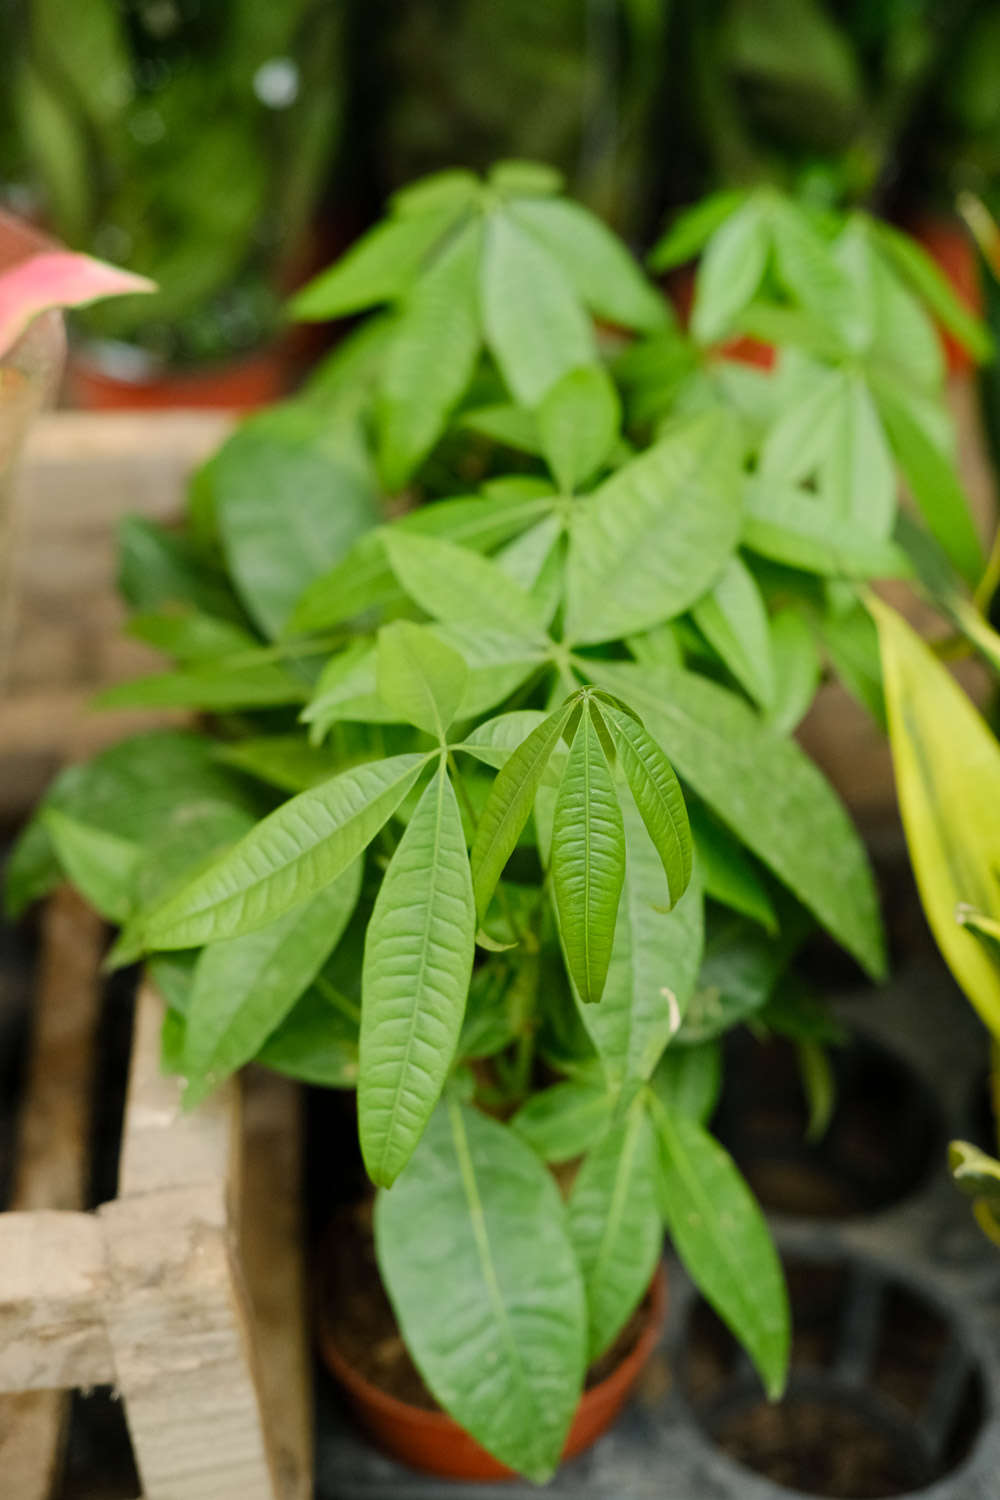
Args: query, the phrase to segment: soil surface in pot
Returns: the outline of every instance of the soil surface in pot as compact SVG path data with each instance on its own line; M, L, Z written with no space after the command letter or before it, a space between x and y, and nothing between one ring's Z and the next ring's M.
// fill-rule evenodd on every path
M408 1353L379 1274L375 1252L370 1200L340 1211L323 1246L324 1263L320 1282L326 1320L332 1337L339 1351L362 1376L394 1398L425 1410L440 1410ZM588 1390L608 1377L634 1348L648 1322L649 1299L648 1293L611 1348L588 1370L585 1386Z

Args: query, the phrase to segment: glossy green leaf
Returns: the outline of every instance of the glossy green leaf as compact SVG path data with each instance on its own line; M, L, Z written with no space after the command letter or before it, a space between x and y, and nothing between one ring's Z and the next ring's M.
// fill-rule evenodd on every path
M601 701L600 712L610 731L621 767L646 829L661 860L667 883L667 906L674 906L683 894L691 877L692 843L687 811L679 783L664 753L640 723L615 705Z
M692 617L706 638L739 683L760 706L767 709L772 706L776 690L773 651L766 606L752 573L739 556L733 554L716 584L692 606Z
M620 402L614 385L602 366L593 364L569 372L548 390L537 410L537 424L544 456L561 490L569 495L599 468L607 457L618 435L621 418Z
M690 825L697 856L698 870L707 896L737 912L749 917L771 933L777 931L777 917L765 884L753 861L739 841L720 823L697 803L689 808Z
M504 765L513 753L546 719L546 715L539 710L525 709L502 714L477 725L456 748L464 750L486 765L499 769Z
M504 211L495 211L487 222L481 286L481 308L486 340L510 390L519 403L532 408L563 375L596 359L591 325L565 278L561 265Z
M762 1212L728 1154L695 1120L679 1111L668 1112L662 1105L654 1111L660 1150L663 1204L674 1246L697 1287L752 1357L771 1400L781 1396L787 1377L790 1341L790 1313L783 1271Z
M727 217L708 242L698 270L690 322L691 332L699 343L712 343L724 336L731 328L736 317L752 300L762 280L769 257L769 237L766 223L758 203L752 199Z
M513 1131L475 1111L448 1100L434 1114L415 1155L391 1192L381 1192L376 1200L375 1229L379 1268L407 1346L429 1387L442 1406L494 1456L539 1484L554 1472L583 1385L586 1344L586 1309L582 1282L554 1179L532 1150Z
M531 813L536 792L546 768L573 710L573 702L567 702L537 726L507 758L495 781L490 797L481 815L470 855L477 911L482 920L501 874Z
M470 222L444 249L432 267L421 277L403 305L381 373L376 411L380 471L387 489L399 489L440 438L449 415L471 379L479 351L478 274L481 251L481 226Z
M575 1080L554 1084L532 1095L510 1120L511 1127L526 1140L544 1161L554 1163L569 1161L589 1150L599 1141L611 1124L614 1100L603 1085Z
M624 466L573 510L567 578L567 639L576 642L600 642L643 630L685 610L718 578L735 548L740 528L741 451L738 433L728 413L716 411L678 421L652 448Z
M397 216L377 225L348 250L344 256L310 282L291 299L290 308L293 316L304 321L324 321L398 298L409 288L433 250L462 212L462 203L449 202L428 212Z
M531 637L541 634L540 612L536 602L501 572L494 563L467 548L436 538L420 536L395 529L385 534L385 546L395 574L410 597L434 619L484 625L516 635Z
M360 888L361 866L357 860L332 883L269 924L241 936L210 944L203 950L197 964L187 1012L183 1064L188 1083L184 1098L186 1108L195 1106L232 1073L254 1057L313 980L343 932L357 902Z
M110 921L123 922L131 910L134 875L142 851L136 843L71 817L52 806L41 812L42 822L53 843L57 859L74 886L99 913Z
M1000 967L972 932L958 920L959 907L967 905L989 916L1000 913L998 854L1000 847L1000 748L994 735L943 664L896 612L873 598L868 602L878 627L897 795L910 854L927 920L955 978L988 1027L1000 1037Z
M722 1049L719 1042L714 1039L699 1044L668 1047L650 1081L650 1086L669 1114L682 1114L702 1125L707 1125L717 1105L722 1086Z
M862 532L854 521L837 516L828 505L804 488L759 477L746 481L742 543L751 551L785 565L824 576L851 579L909 577L911 569L903 551L893 542Z
M352 768L286 802L257 825L233 850L161 905L140 915L125 936L124 952L191 947L257 930L332 883L358 856L401 803L428 759L415 752Z
M462 1024L475 947L476 915L466 844L455 793L442 764L424 792L385 873L367 932L362 987L362 1015L360 1044L359 1127L363 1155L369 1175L380 1186L391 1186L409 1159L438 1100L454 1056Z
M601 1000L611 958L618 908L625 876L625 837L622 813L591 705L584 705L555 802L551 856L552 883L562 943L570 976L582 1001L587 1005Z
M569 1232L584 1278L588 1307L588 1357L592 1362L607 1350L643 1297L663 1249L663 1229L658 1202L657 1139L641 1099L636 1101L622 1121L612 1126L586 1156L573 1185L568 1208Z
M837 797L819 771L794 741L776 735L736 696L699 675L685 671L595 661L588 664L593 680L635 706L679 773L741 840L768 865L828 929L877 978L885 971L884 947L873 881L864 848ZM830 882L830 869L838 870L837 882Z
M384 627L379 633L377 653L377 686L380 697L406 721L442 740L457 713L468 683L468 669L462 656L435 636L431 630L405 621L398 621Z
M663 272L682 265L696 257L715 233L744 203L747 195L745 189L721 189L709 195L693 206L682 210L649 254L648 263L655 272Z
M668 321L669 311L662 295L652 286L618 237L584 206L570 200L563 198L528 203L520 202L512 207L511 217L537 240L551 255L578 296L595 315L623 327L648 332L660 328Z
M699 883L693 880L673 910L667 913L668 896L662 866L635 807L625 800L622 809L626 840L626 867L606 985L600 1005L581 1006L582 1020L598 1052L609 1091L616 1095L649 1078L666 1046L680 1026L697 981L703 946L703 898Z

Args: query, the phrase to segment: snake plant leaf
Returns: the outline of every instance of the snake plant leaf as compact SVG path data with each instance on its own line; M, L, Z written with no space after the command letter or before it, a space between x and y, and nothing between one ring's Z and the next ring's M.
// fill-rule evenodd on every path
M441 621L482 624L517 636L538 637L542 634L541 615L537 602L503 573L494 562L450 541L395 529L385 532L385 546L394 572L408 595L433 618Z
M658 1199L657 1139L642 1099L637 1098L622 1121L612 1126L586 1155L573 1186L568 1207L569 1233L583 1274L588 1306L588 1359L594 1362L608 1349L640 1301L663 1251L663 1231Z
M514 398L523 406L534 407L554 383L571 370L595 361L596 353L591 324L564 275L562 266L506 212L500 209L490 215L486 228L486 241L481 272L481 313L486 341Z
M152 949L171 949L195 946L251 932L273 920L330 884L355 860L404 799L427 762L428 756L413 752L354 767L289 800L264 819L230 852L159 906L140 914L122 938L120 956Z
M726 218L708 241L697 273L690 325L693 336L700 344L709 344L717 341L729 332L736 318L753 299L762 281L770 255L770 236L759 200L750 199Z
M514 203L510 216L550 253L582 302L597 316L622 327L650 333L669 322L669 310L664 298L650 283L619 239L591 212L576 202L561 197L543 201Z
M356 860L337 879L299 905L258 930L206 946L198 959L188 1005L182 1068L188 1081L184 1096L185 1108L194 1107L239 1067L252 1059L312 982L340 938L358 901L362 861Z
M480 338L477 285L482 233L479 223L469 223L453 238L430 269L418 281L403 304L380 377L376 411L380 474L390 492L402 486L440 438L450 413L470 382L479 352Z
M641 667L627 663L590 661L588 667L592 680L634 706L681 776L737 836L796 894L832 935L876 978L885 972L884 944L872 875L863 846L836 794L798 745L765 726L742 699L697 674L663 667ZM830 882L830 869L838 870L837 882Z
M551 852L552 885L567 968L577 992L586 1005L601 1000L611 958L619 902L625 877L625 836L622 815L610 770L595 721L595 709L587 703L577 726L555 803Z
M746 481L742 544L750 551L790 567L828 577L855 579L909 577L912 570L904 553L894 542L861 531L854 521L837 516L831 508L806 489L760 476Z
M569 495L604 463L618 436L621 419L620 403L615 386L602 366L592 364L570 371L550 388L537 409L537 424L544 456L561 490Z
M663 272L685 264L699 255L713 235L746 202L747 194L745 188L719 190L707 196L695 205L680 212L649 254L647 263L654 272Z
M448 1098L435 1112L411 1161L390 1192L381 1191L376 1199L375 1232L379 1268L408 1349L435 1398L491 1454L538 1484L555 1470L583 1384L586 1344L586 1308L582 1281L554 1178L528 1145L504 1125Z
M362 1012L360 1041L359 1126L362 1152L369 1175L380 1186L390 1186L407 1163L437 1103L454 1056L462 1024L475 950L476 914L467 850L456 795L442 763L424 792L385 873L367 931L362 981Z
M289 305L292 316L301 321L324 321L397 299L407 291L437 246L465 210L461 201L452 201L423 212L395 216L373 228L354 245L332 266L313 279L292 298Z
M697 866L706 896L755 921L768 933L775 934L778 926L777 915L763 879L743 845L699 804L693 803L688 809L691 833L697 856Z
M553 1085L532 1095L510 1120L511 1128L526 1140L545 1162L558 1163L574 1159L597 1143L611 1124L615 1100L602 1084L573 1079Z
M567 640L580 643L596 643L642 631L682 612L711 586L736 548L741 521L742 454L738 430L729 413L719 410L677 420L651 449L626 464L573 509L567 577Z
M779 734L792 734L813 702L822 672L822 662L814 633L798 608L791 605L777 611L769 620L770 645L774 672L774 695L765 716L768 722Z
M946 277L929 254L912 237L879 220L871 219L868 226L879 250L910 285L936 319L959 341L978 362L988 361L993 351L993 341L987 328L959 299Z
M662 1204L676 1251L702 1294L750 1354L771 1400L781 1396L787 1377L790 1341L790 1313L783 1271L762 1212L729 1155L694 1119L676 1109L668 1110L656 1100L654 1113L660 1150Z
M447 730L456 716L468 683L469 671L462 656L435 636L431 630L407 621L398 621L383 627L379 634L377 652L377 686L379 695L408 722L443 741Z
M1000 966L974 933L960 921L961 907L971 907L989 916L1000 914L1000 879L997 860L1000 847L1000 748L994 735L949 672L896 612L874 598L867 602L878 629L897 794L911 859L928 922L954 977L993 1034L1000 1036Z
M775 693L775 668L766 606L752 572L735 553L729 560L724 571L709 591L693 604L692 617L706 638L739 683L762 708L769 709L773 704Z
M626 797L621 808L626 837L626 867L606 985L600 1004L579 1007L583 1022L600 1058L608 1090L616 1097L649 1078L666 1046L681 1024L697 981L704 943L702 890L697 880L692 880L672 911L667 912L668 897L661 862L636 808Z
M679 783L664 753L641 724L632 716L614 705L602 701L600 712L608 727L626 780L648 834L661 860L667 883L667 906L674 906L683 894L691 877L692 843L687 811Z
M667 1112L684 1114L703 1126L707 1125L717 1105L722 1086L722 1047L716 1038L698 1044L668 1047L650 1080L650 1087L660 1100Z
M129 916L132 905L135 872L141 857L141 847L136 843L70 816L51 805L41 813L41 821L51 840L59 863L73 884L99 913L110 921L121 923Z
M570 699L534 729L506 760L495 781L489 798L480 817L470 854L477 913L482 921L500 876L532 811L535 795L547 766L573 710L575 704Z

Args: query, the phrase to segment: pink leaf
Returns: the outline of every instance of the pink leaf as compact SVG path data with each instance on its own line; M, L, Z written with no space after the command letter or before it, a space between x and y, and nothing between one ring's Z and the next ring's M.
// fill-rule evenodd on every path
M124 271L83 254L64 251L52 251L36 254L0 274L0 359L6 353L34 317L50 308L80 306L104 298L130 293L148 293L156 290L156 283L145 277Z

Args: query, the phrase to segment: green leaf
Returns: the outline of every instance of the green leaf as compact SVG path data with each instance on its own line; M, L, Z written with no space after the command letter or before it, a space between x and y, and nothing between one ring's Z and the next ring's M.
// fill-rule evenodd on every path
M836 1104L836 1080L825 1049L821 1043L810 1039L797 1041L796 1048L800 1073L808 1107L809 1118L805 1136L806 1141L813 1144L822 1140L828 1129Z
M554 1179L532 1150L508 1128L450 1100L436 1111L412 1160L391 1192L381 1192L376 1200L375 1231L379 1267L406 1344L429 1387L442 1406L495 1457L540 1484L554 1472L583 1386L586 1343L586 1310L583 1287Z
M838 413L845 382L840 370L825 370L798 388L790 390L789 397L780 408L776 419L767 432L760 451L759 472L769 480L798 482L807 479L814 474L833 445Z
M198 960L188 1006L182 1067L189 1081L183 1101L188 1109L196 1105L232 1073L254 1057L313 980L343 932L357 902L360 890L361 862L356 860L336 880L301 904L256 931L206 946Z
M409 596L434 619L484 625L516 635L538 637L542 632L540 611L536 601L499 570L495 564L472 551L448 541L392 530L385 533L385 546L394 572Z
M713 583L735 548L740 528L741 446L733 419L722 410L678 421L651 449L627 464L573 509L567 577L567 639L577 642L599 642L641 631L683 611Z
M690 322L691 332L700 344L715 343L729 332L737 315L750 303L761 283L769 257L769 234L759 203L751 199L727 217L709 240L698 269Z
M611 1124L614 1100L603 1086L583 1081L572 1080L553 1085L531 1096L509 1121L511 1128L526 1140L544 1161L554 1163L569 1161L595 1146Z
M493 708L507 697L544 664L547 658L543 640L537 634L533 640L501 629L457 623L436 623L432 628L435 635L462 656L469 670L469 679L458 718L476 717Z
M376 226L351 247L341 259L317 276L292 298L289 307L293 317L303 321L323 321L396 299L407 290L434 249L462 213L464 204L452 201L430 211L394 217Z
M560 192L564 184L563 174L546 163L517 159L500 161L493 165L489 173L489 184L500 193L517 197L524 196L546 196Z
M900 274L906 279L934 316L969 352L979 363L988 360L993 352L993 341L987 328L959 299L946 277L929 254L912 238L885 222L872 218L869 227L879 249Z
M680 1026L697 981L703 946L703 902L700 884L693 880L671 913L665 911L667 893L660 861L635 807L626 802L622 810L627 848L625 880L614 933L614 942L605 990L599 1006L580 1006L582 1020L600 1056L609 1091L615 1096L650 1077L665 1047Z
M124 952L191 947L257 930L326 887L353 862L401 803L428 760L415 752L352 768L286 802L257 825L234 849L157 908L141 914L125 937Z
M817 629L824 648L836 673L849 693L870 713L881 729L887 727L877 632L871 617L859 601L849 611L829 610L817 623Z
M1000 1037L1000 967L973 932L960 921L960 908L970 907L990 917L1000 914L998 855L1000 848L1000 744L945 666L894 610L873 598L867 602L878 629L898 802L923 907L934 936L955 978L988 1027Z
M903 551L892 542L863 532L851 519L842 519L809 490L762 477L749 479L746 484L742 544L751 551L785 565L824 576L853 579L909 577L911 569Z
M569 495L602 465L618 437L621 411L616 389L602 366L590 365L571 371L548 390L537 411L538 428L544 455L561 491Z
M752 919L773 935L777 930L777 917L765 885L752 860L742 846L727 829L697 804L692 804L689 809L691 831L697 853L698 870L708 897Z
M623 327L650 333L669 321L669 311L662 295L648 281L621 241L594 215L579 203L562 198L514 205L510 213L553 258L579 298L596 316Z
M663 1233L657 1193L657 1139L641 1100L637 1100L622 1121L612 1127L588 1153L573 1185L568 1211L570 1235L584 1278L588 1307L588 1359L595 1361L609 1348L645 1293L663 1249Z
M760 1016L771 1000L810 924L800 908L782 914L783 921L776 934L765 933L758 925L730 912L708 911L704 955L696 989L677 1040L677 1045L697 1045L721 1036L735 1025Z
M454 748L462 749L483 763L499 770L529 735L545 721L546 715L538 710L526 709L512 711L487 720L475 727L465 739Z
M834 330L849 348L856 351L863 345L866 332L864 316L856 291L833 255L831 248L812 226L802 209L788 200L773 200L769 214L772 231L775 269L778 279L803 309L820 323Z
M591 705L586 703L577 726L555 804L551 855L552 885L567 968L581 1000L587 1005L601 1000L611 958L618 907L625 876L625 836L622 815Z
M649 1084L669 1115L682 1114L706 1126L716 1107L722 1087L722 1049L719 1041L714 1039L695 1045L669 1047L662 1057Z
M219 566L185 534L168 530L143 517L126 515L119 524L117 586L125 601L135 610L151 610L178 603L188 604L210 616L240 623L244 618L227 580Z
M501 874L531 813L536 792L546 768L574 708L574 702L568 701L536 727L507 758L495 781L488 801L482 812L471 849L470 857L478 916L482 921Z
M648 263L655 272L663 272L682 265L696 257L710 239L733 214L746 202L746 189L719 189L691 207L681 210L667 231L656 244L648 257Z
M105 710L131 708L192 708L221 711L230 709L281 706L305 702L308 696L307 685L265 654L252 651L228 666L225 661L198 663L187 669L160 673L113 685L99 693L92 700L93 707Z
M779 734L792 734L811 705L820 681L822 665L814 634L799 610L792 605L776 612L769 621L771 654L773 662L775 691L766 715L767 720Z
M647 832L661 860L667 883L667 907L675 905L686 889L691 876L692 860L692 844L687 812L680 786L666 756L641 724L632 716L614 705L601 701L601 713L610 730L621 767Z
M362 983L362 1016L360 1045L359 1126L362 1151L369 1176L380 1186L390 1186L409 1160L436 1105L455 1054L463 1019L475 947L476 916L466 845L455 793L442 763L426 789L386 870L367 932Z
M289 793L300 792L330 778L341 768L335 756L327 749L310 745L307 740L297 735L274 735L240 740L216 747L216 757L221 763Z
M380 697L406 721L443 741L447 730L456 716L468 683L468 669L463 658L426 628L404 621L398 621L382 628L378 636L377 685Z
M284 1020L267 1039L256 1055L256 1061L277 1072L318 1087L344 1089L356 1089L359 1073L358 1058L357 1023L331 1002L326 991L318 984L309 988L297 1001Z
M451 241L429 271L421 277L406 300L393 334L380 378L376 412L380 472L388 490L399 489L436 444L444 429L449 415L471 379L480 347L477 281L481 252L481 226L471 222Z
M892 456L867 384L860 376L852 376L843 383L827 452L820 469L819 486L823 497L832 504L838 515L854 520L858 526L874 536L886 537L891 534L896 514L897 482Z
M533 413L512 403L498 403L462 413L458 423L462 427L520 452L540 456L542 452L537 423Z
M588 319L567 283L562 266L504 211L495 211L488 220L481 281L482 317L486 340L513 395L522 406L534 407L552 385L570 370L595 361L593 334Z
M930 530L958 571L971 584L977 583L985 565L983 550L972 519L968 500L953 462L938 446L931 435L915 420L913 414L888 383L883 381L875 391L879 412L908 484Z
M359 428L352 422L332 421L329 412L301 400L271 409L244 422L213 459L213 487L222 542L230 575L248 612L267 635L277 637L306 586L341 560L358 537L379 519L373 476Z
M392 215L402 217L413 217L456 205L471 206L477 202L480 194L480 182L475 174L465 169L446 169L425 176L393 193L390 204Z
M70 817L51 805L41 813L41 820L53 843L56 857L73 885L102 916L113 922L124 922L131 908L134 873L141 853L138 844Z
M259 641L248 631L226 619L221 619L190 609L175 608L144 612L132 616L125 627L127 635L144 642L184 663L190 664L254 650Z
M588 664L593 680L638 709L681 775L748 847L753 850L875 978L884 974L884 948L873 881L863 846L830 785L795 742L774 734L736 695L692 672L593 661ZM837 882L830 882L830 869L838 870Z
M711 645L739 683L760 706L766 709L772 706L775 694L775 670L767 611L759 589L751 572L735 553L712 589L692 606L692 617Z
M778 1399L785 1386L790 1348L790 1312L782 1268L762 1213L731 1158L695 1120L677 1111L669 1112L661 1106L654 1111L660 1148L663 1202L674 1247L698 1288L752 1357L771 1399Z

